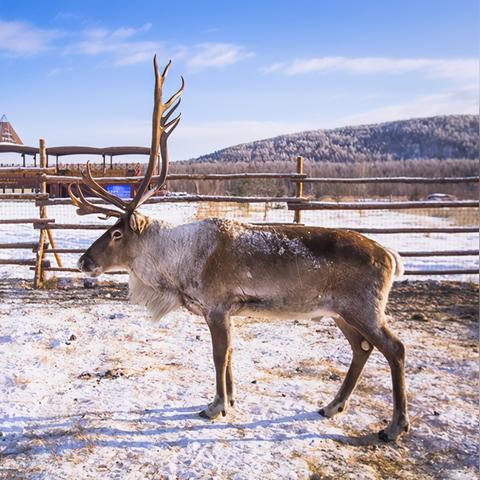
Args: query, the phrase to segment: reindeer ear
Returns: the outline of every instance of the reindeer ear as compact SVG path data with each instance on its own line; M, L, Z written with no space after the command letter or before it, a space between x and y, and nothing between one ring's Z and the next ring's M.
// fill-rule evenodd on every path
M142 234L143 232L149 224L150 222L149 218L137 212L135 212L130 215L129 221L129 225L132 230L133 231L139 234Z

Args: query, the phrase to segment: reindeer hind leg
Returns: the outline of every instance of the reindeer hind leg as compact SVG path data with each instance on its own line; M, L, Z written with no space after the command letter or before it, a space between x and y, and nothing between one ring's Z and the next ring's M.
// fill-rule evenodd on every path
M351 394L355 388L360 376L373 348L357 330L351 326L341 317L336 317L335 322L350 343L352 350L352 359L351 364L344 380L339 390L332 401L326 406L319 410L320 415L330 418L340 413L348 410L348 401Z
M355 319L353 325L367 340L372 345L380 351L389 363L391 373L393 396L393 414L392 419L388 427L379 432L379 438L384 441L394 441L400 434L409 430L409 422L407 408L407 398L405 382L405 348L403 344L387 326L383 313L378 313L378 310L371 315L346 317L350 324L350 319Z

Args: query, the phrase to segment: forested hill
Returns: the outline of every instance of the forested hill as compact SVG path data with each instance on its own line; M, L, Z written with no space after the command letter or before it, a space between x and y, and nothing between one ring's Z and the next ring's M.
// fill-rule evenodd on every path
M339 128L328 130L316 130L290 134L229 147L182 163L193 164L218 162L227 163L247 162L249 165L267 162L292 161L298 154L313 162L349 163L354 162L379 162L397 160L436 159L474 159L478 157L479 125L479 117L472 115L449 115L412 119L378 124Z

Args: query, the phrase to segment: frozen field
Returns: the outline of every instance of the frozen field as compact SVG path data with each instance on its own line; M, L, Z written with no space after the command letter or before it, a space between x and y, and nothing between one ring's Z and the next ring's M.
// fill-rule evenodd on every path
M452 216L442 217L432 215L433 211L373 211L304 211L301 218L305 224L332 227L349 227L353 228L370 227L441 227L458 226L458 221L465 222L461 212L453 212ZM220 216L246 222L283 222L292 220L293 212L285 210L285 205L281 204L265 209L263 204L240 205L207 203L209 204L156 204L143 206L141 210L153 217L165 220L174 224L178 224L212 216ZM479 242L478 233L470 234L410 234L368 235L380 243L400 251L451 250L478 250ZM410 257L403 259L407 269L426 269L433 270L459 268L478 268L478 260L474 257L460 256L456 257ZM80 231L76 230L53 230L57 248L86 248L101 234L101 230ZM19 241L38 241L39 232L30 225L0 225L0 243ZM96 223L107 225L113 221L107 222L98 220L95 215L79 217L72 206L57 206L48 208L48 216L55 219L57 223ZM5 218L29 218L38 216L38 209L30 203L11 203L1 202L0 207L0 217ZM31 275L27 267L16 267L0 266L0 278L24 276L28 279ZM466 225L474 225L478 220L478 215L472 209L462 213L468 216ZM62 255L66 266L74 266L79 255ZM13 253L17 258L22 257L33 258L32 252L19 250ZM12 251L0 250L0 258L12 257ZM474 280L474 277L457 277L456 280ZM19 268L24 272L18 275Z
M318 416L317 409L332 398L349 366L350 348L331 320L305 322L285 321L266 322L251 318L237 320L234 344L234 372L238 389L238 401L227 417L214 422L202 419L197 414L213 396L213 369L208 329L202 319L181 311L167 315L160 323L149 322L143 309L126 303L126 288L118 284L89 289L63 282L63 289L32 291L27 282L9 279L0 281L0 479L235 479L471 479L478 478L478 287L463 283L397 282L392 293L388 312L396 317L390 323L407 346L407 373L412 431L395 444L378 443L376 432L384 426L391 413L391 385L387 362L374 351L356 392L352 395L350 412L330 421Z

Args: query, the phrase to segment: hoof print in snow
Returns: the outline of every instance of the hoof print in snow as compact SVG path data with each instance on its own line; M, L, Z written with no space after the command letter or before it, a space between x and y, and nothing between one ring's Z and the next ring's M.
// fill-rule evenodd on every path
M124 377L125 373L119 369L109 369L104 372L100 372L92 374L88 372L84 372L77 377L83 380L88 380L94 378L96 378L98 382L105 379L116 379L120 377Z

